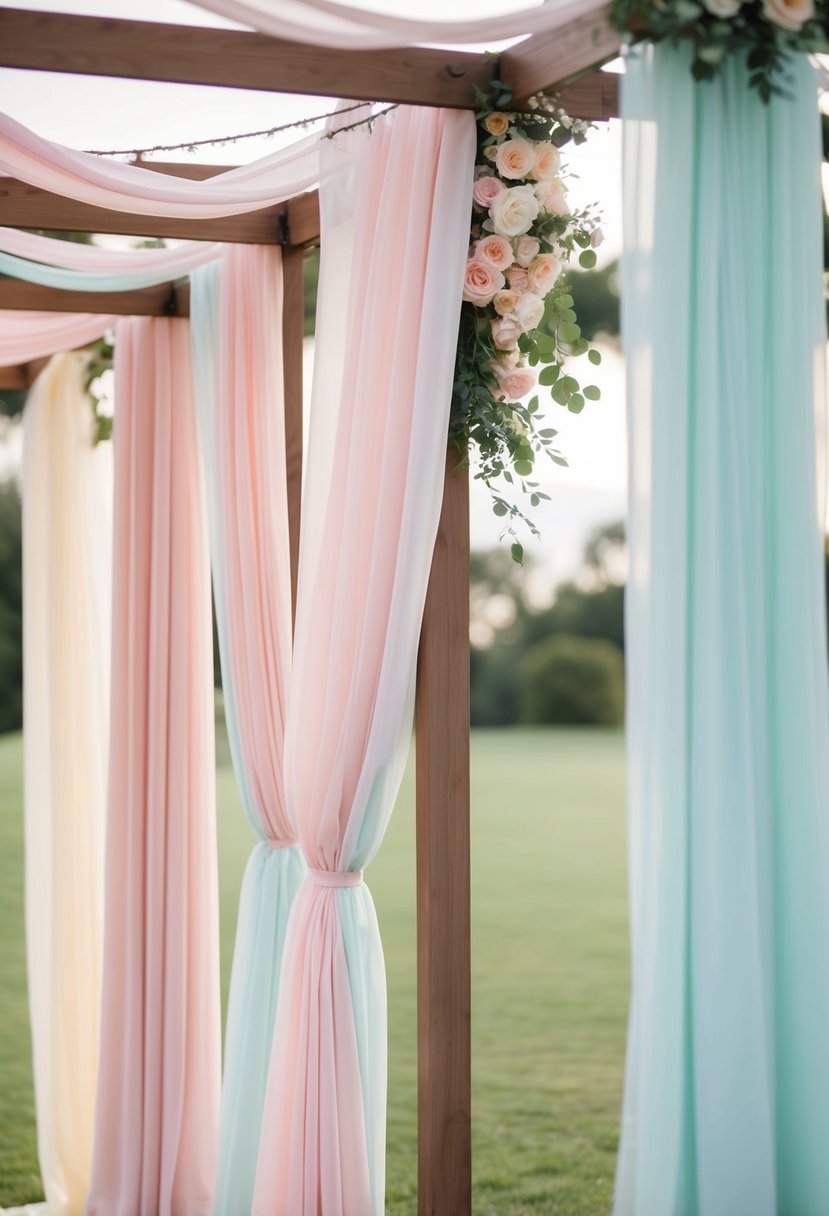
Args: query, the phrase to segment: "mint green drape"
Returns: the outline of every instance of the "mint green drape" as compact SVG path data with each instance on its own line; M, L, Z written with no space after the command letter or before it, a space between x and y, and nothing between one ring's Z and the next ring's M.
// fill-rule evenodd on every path
M822 509L816 485L816 390L822 390L824 319L819 171L821 152L815 75L804 56L792 61L787 97L762 105L741 62L730 62L717 82L696 84L690 76L688 51L664 46L631 54L623 87L625 209L624 310L631 454L631 570L628 593L630 859L633 980L624 1116L614 1212L619 1216L821 1216L829 1212L829 708L823 580Z

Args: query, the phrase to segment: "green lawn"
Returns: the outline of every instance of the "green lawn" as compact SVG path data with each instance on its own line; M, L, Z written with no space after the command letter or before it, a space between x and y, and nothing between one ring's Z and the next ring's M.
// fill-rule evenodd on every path
M626 909L623 742L619 733L523 730L477 731L473 738L473 896L474 1160L476 1216L580 1216L607 1211L611 1196L621 1092L628 975ZM39 1197L25 991L22 902L21 751L19 735L0 739L0 1206ZM388 1216L412 1216L416 1210L416 1089L413 787L408 780L383 848L369 875L385 944L389 989L390 1052ZM219 782L223 981L229 970L239 881L251 842L239 805L225 746L220 747Z

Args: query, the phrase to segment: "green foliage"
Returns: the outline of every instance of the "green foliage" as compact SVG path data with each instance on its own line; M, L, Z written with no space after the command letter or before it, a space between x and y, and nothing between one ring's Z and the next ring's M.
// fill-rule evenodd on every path
M568 289L573 298L573 309L578 315L582 336L592 343L598 335L617 336L620 330L620 306L619 263L615 260L601 269L584 272L570 270L567 276ZM598 351L591 350L587 355L592 364L594 355L600 355ZM590 399L589 395L585 389L585 395Z
M599 726L617 726L622 723L624 714L624 669L622 656L617 647L605 640L562 634L552 637L532 648L522 662L522 717L525 722L536 724L569 724Z
M762 0L746 0L729 16L716 16L702 0L612 0L611 21L627 40L642 35L654 41L690 44L693 48L692 73L696 80L711 80L717 76L727 58L734 53L746 55L750 84L766 104L774 95L786 96L787 72L792 52L820 52L829 49L829 5L826 0L816 0L814 17L795 29L786 28L768 15Z
M313 336L315 330L316 308L320 266L320 252L317 247L308 251L305 256L303 268L304 290L304 333L306 337Z

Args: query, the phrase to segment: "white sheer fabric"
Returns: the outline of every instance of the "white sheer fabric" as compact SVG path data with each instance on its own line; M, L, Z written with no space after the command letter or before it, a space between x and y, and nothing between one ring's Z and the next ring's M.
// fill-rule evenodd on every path
M561 28L569 22L595 12L598 25L606 5L605 0L548 0L544 4L525 7L509 13L469 20L418 19L341 4L334 0L190 0L200 7L248 25L276 37L336 48L362 49L403 47L424 43L453 45L493 43Z
M109 723L109 698L112 488L110 451L92 446L92 414L84 386L84 357L72 353L57 355L35 383L25 410L23 466L24 676L24 775L26 866L26 919L29 990L40 1164L48 1211L63 1216L83 1216L91 1166L98 1050L101 967L103 851Z

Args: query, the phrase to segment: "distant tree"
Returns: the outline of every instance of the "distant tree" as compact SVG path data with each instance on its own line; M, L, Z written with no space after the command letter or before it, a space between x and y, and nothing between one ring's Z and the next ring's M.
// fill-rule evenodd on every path
M598 335L617 336L620 331L620 290L618 261L614 261L600 270L585 271L569 271L567 278L574 301L574 307L583 336L592 342Z
M624 673L622 657L617 647L608 641L557 634L527 651L522 663L522 719L525 723L560 725L566 724L610 727L620 725L624 715Z
M19 491L13 481L0 482L0 733L20 729L22 722L22 561L21 506Z

